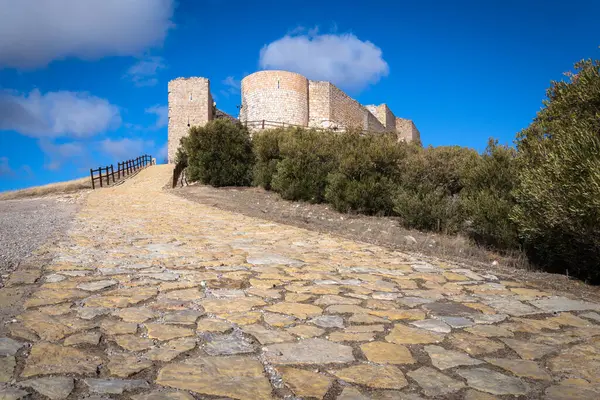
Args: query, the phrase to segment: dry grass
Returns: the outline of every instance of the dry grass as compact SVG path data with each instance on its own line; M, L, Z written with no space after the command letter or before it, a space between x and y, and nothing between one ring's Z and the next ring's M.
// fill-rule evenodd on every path
M69 181L54 183L46 185L28 188L19 190L0 193L0 200L6 200L19 199L44 196L49 195L57 195L77 192L82 190L91 189L91 182L89 177Z

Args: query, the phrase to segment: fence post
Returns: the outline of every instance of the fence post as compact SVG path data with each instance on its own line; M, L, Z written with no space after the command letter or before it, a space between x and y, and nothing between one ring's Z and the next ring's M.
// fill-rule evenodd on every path
M110 167L111 169L111 173L113 184L115 183L114 173L114 169L112 163Z
M99 173L99 177L100 187L103 187L102 174L102 169L101 167L98 169Z
M105 166L106 172L107 186L110 186L110 176L108 171L109 169L107 165L106 168Z
M262 123L262 128L264 131L265 125L265 121L263 118Z
M93 191L95 188L94 179L93 172L93 171L90 167L90 172L92 187Z
M118 162L118 177L119 181L121 177L121 164L122 163Z

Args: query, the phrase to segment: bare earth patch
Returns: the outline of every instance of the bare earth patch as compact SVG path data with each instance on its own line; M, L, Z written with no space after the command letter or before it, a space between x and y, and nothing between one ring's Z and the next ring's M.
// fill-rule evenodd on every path
M551 289L593 299L600 299L600 292L598 288L559 274L551 274L537 271L529 265L523 254L515 252L514 256L504 256L474 245L464 237L435 234L406 229L401 226L398 218L345 214L339 213L326 204L312 204L305 202L295 202L283 200L277 193L267 191L260 188L243 188L237 187L217 188L195 184L174 189L170 192L190 200L245 215L316 231L335 234L351 239L379 245L437 259L445 259L463 263L468 267L490 272L509 279L530 284L543 289ZM498 265L491 265L495 260Z

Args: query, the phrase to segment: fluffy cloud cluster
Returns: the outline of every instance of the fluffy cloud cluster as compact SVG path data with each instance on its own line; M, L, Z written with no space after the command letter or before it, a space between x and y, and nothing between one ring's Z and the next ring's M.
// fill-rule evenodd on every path
M378 82L380 78L387 75L389 71L388 64L383 58L381 49L369 41L364 41L351 34L317 34L315 30L302 35L289 34L264 46L260 53L259 65L262 69L282 69L299 73L313 80L324 80L329 81L342 88L354 91L360 90L370 84Z
M53 60L74 57L85 59L96 59L106 56L117 56L138 55L148 48L162 45L168 31L173 25L171 21L174 7L174 0L20 0L0 0L0 66L20 68L33 68L45 66Z
M104 99L80 92L59 91L43 94L38 90L34 90L27 95L22 95L11 92L0 92L0 130L13 130L25 135L36 137L52 137L69 136L82 138L92 136L118 127L121 122L119 109Z

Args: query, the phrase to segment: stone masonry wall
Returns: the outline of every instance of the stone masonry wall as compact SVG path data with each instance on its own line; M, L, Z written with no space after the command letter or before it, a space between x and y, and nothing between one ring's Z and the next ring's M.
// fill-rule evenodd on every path
M378 106L374 105L369 105L365 106L380 122L384 127L386 131L392 132L396 130L396 117L386 104L382 104Z
M308 98L309 102L309 121L308 126L318 128L327 128L331 127L331 83L324 81L309 81L309 94Z
M397 130L399 140L404 140L408 142L413 141L420 140L420 132L416 127L412 120L405 119L401 118L396 118L396 132Z
M345 128L371 129L382 132L383 128L374 116L363 106L334 85L330 84L330 98L331 120L342 127Z
M173 163L181 138L187 135L191 126L202 126L212 119L212 98L210 92L210 83L208 79L204 78L193 77L191 78L178 78L169 82L168 87L168 113L169 117L168 128L168 162Z
M296 125L307 126L309 121L308 98L308 79L299 74L285 71L260 71L245 77L241 82L242 104L243 113L241 113L242 121L258 121L262 120L287 123Z

